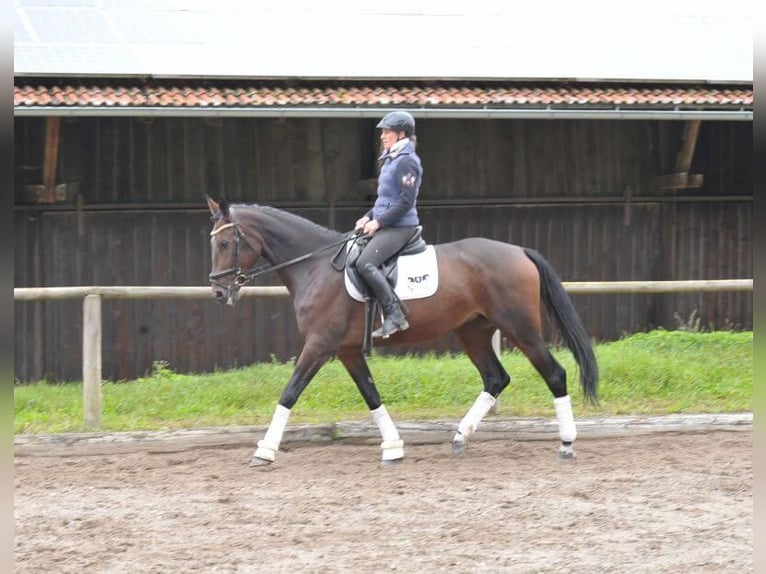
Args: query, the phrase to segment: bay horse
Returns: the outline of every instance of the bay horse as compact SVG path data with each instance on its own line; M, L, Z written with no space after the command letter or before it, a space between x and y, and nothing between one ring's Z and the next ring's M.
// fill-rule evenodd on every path
M463 454L467 441L511 379L492 348L491 339L497 328L528 358L552 392L561 443L558 450L560 458L573 458L576 430L565 371L550 352L543 336L543 306L548 310L579 367L581 388L587 400L597 403L598 367L591 343L569 297L551 265L535 250L489 239L474 237L434 246L438 265L439 287L431 297L407 301L410 328L378 341L378 345L409 345L428 341L452 332L481 375L484 388L457 427L452 443L453 454ZM241 287L255 275L254 265L262 255L292 295L297 323L304 342L290 378L280 398L264 438L258 442L250 466L263 466L274 462L292 408L320 368L334 356L340 360L355 383L381 433L382 464L394 464L404 457L403 441L378 392L363 353L364 326L364 304L351 298L344 287L344 278L319 251L348 242L348 236L282 210L254 204L229 204L225 199L206 198L212 216L210 281L214 298L234 305Z

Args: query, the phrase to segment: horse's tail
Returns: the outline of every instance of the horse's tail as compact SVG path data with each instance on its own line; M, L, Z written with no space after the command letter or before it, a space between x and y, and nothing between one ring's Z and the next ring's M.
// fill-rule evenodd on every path
M588 335L566 291L552 266L542 255L532 249L524 248L525 253L538 269L540 276L542 299L553 317L566 345L573 355L579 367L580 373L580 382L586 398L593 404L598 404L597 393L599 374L596 358Z

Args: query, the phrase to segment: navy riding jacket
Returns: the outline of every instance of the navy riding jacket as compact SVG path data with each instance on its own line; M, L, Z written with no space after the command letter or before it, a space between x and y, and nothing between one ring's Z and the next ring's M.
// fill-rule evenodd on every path
M367 212L367 216L378 221L381 227L407 227L420 225L416 205L416 200L422 180L423 172L420 159L416 153L414 143L410 141L405 144L403 148L392 153L385 153L381 158L383 162L378 180L377 196L374 206Z

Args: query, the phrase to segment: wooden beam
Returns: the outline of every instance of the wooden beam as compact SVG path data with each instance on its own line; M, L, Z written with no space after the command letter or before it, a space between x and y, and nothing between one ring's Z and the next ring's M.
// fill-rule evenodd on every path
M92 295L110 299L203 299L212 300L212 293L210 287L198 286L72 286L68 287L14 287L14 301L62 300L83 298ZM566 292L576 294L659 293L707 292L728 291L753 291L753 279L742 279L691 280L671 281L621 281L589 282L562 282ZM290 295L284 286L241 287L240 293L242 297L286 297Z
M682 148L677 157L675 171L678 173L688 173L691 165L698 137L701 120L691 120L686 123L682 144Z
M623 196L625 200L623 212L623 224L627 226L631 225L631 210L632 190L632 186L627 186L623 192Z
M57 162L59 145L60 119L58 116L50 116L46 118L46 135L44 155L44 165L43 184L45 189L46 203L55 203L55 186Z
M701 120L691 120L686 123L684 133L682 139L681 149L676 158L675 169L675 173L659 176L657 179L657 184L660 190L668 190L698 188L702 186L704 181L704 176L701 174L689 174L698 137Z
M681 189L698 188L702 186L704 181L704 176L701 174L690 174L687 172L680 172L682 173L677 173L660 176L657 179L657 184L660 189L664 190Z
M46 118L43 169L43 184L28 184L25 189L28 200L38 204L53 204L57 202L66 200L68 191L66 184L56 185L56 175L59 145L60 117L56 116L50 116Z

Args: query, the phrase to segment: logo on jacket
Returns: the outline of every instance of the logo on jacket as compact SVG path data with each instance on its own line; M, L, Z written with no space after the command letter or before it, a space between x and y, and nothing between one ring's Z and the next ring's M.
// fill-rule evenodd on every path
M414 187L416 182L416 175L413 173L408 173L403 176L402 180L402 184L406 187Z

